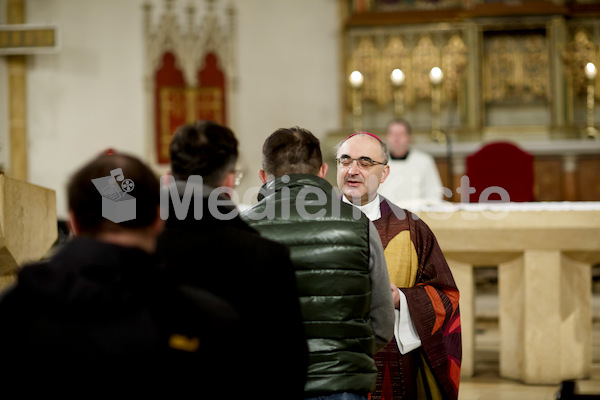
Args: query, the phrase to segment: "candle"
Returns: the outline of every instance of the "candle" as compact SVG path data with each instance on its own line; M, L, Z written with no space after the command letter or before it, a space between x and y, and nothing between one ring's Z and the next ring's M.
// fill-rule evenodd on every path
M355 70L350 74L349 81L351 86L356 89L359 89L362 85L364 81L364 77L363 76L359 71Z
M397 87L401 86L404 82L405 80L405 76L402 70L401 70L397 68L392 71L390 78L392 85Z
M595 66L593 63L589 62L586 65L585 70L585 74L588 79L591 80L595 79L597 71Z
M442 82L443 78L443 74L442 70L438 67L433 67L430 72L429 77L432 84L436 85Z

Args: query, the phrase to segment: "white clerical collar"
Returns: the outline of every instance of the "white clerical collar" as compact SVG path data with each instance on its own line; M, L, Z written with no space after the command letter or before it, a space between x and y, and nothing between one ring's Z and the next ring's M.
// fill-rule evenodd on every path
M365 205L360 206L352 204L345 196L342 196L343 201L356 207L362 211L366 215L369 220L373 221L377 220L381 218L380 201L380 197L378 193L373 200Z

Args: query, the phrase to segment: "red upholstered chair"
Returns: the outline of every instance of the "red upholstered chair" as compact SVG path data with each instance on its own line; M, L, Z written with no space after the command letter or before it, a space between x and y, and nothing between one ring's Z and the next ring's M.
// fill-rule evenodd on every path
M480 193L488 188L481 202L492 200L501 200L501 196L494 187L501 187L508 192L511 202L526 202L534 200L534 181L533 156L510 142L495 142L485 145L473 154L469 155L466 160L466 174L469 178L471 187L475 188L475 192L470 195L470 202L480 202Z

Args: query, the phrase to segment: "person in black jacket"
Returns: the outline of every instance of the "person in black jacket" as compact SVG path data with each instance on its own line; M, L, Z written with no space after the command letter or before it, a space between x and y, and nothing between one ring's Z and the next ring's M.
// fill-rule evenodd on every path
M68 183L68 200L72 229L77 236L63 245L51 259L23 267L18 276L18 283L3 294L0 301L0 358L3 364L3 381L23 394L28 392L73 394L94 393L154 393L162 388L172 393L185 392L190 388L202 387L202 394L232 399L220 392L228 380L221 374L225 365L223 354L234 354L226 350L240 328L238 315L229 304L209 293L182 283L172 278L159 268L154 254L156 239L164 224L159 217L159 180L150 169L135 157L121 154L99 156L76 172ZM117 223L104 218L103 199L92 181L101 178L111 179L111 172L119 170L136 185L129 195L135 198L135 218Z
M249 357L251 368L241 368L240 363L246 361L243 355L229 360L229 368L222 372L230 377L231 389L241 397L251 393L263 399L301 399L306 378L308 353L299 304L294 272L287 247L264 238L240 219L236 208L227 195L228 190L235 186L235 166L238 155L238 143L231 129L209 121L200 121L179 128L173 138L171 146L171 177L163 188L163 199L169 200L168 208L163 200L161 206L161 216L167 219L165 229L158 240L158 253L169 269L189 284L209 291L231 303L241 317L243 329L237 332L238 338L229 345L238 349L242 340L247 340L252 346Z

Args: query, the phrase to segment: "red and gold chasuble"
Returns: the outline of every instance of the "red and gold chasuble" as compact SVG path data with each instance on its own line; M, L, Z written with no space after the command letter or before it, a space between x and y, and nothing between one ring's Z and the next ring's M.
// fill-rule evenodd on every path
M380 204L381 218L373 222L379 232L384 248L390 281L402 290L406 297L412 320L422 343L421 347L403 355L399 352L395 338L383 349L376 354L375 358L378 369L377 388L370 398L374 400L418 399L457 399L460 376L461 354L461 335L460 314L458 305L459 293L447 263L434 235L426 224L415 215L394 205L384 198Z

